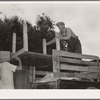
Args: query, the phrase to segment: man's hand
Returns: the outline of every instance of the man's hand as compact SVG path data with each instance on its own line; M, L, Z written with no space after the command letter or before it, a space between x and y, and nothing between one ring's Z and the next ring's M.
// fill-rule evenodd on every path
M50 42L49 41L46 45L48 46L49 44L50 46Z

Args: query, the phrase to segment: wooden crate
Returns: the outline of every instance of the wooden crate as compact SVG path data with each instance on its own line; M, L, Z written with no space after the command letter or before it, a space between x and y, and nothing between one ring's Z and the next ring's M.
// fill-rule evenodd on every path
M73 77L79 78L81 80L83 78L84 78L88 79L92 81L96 79L98 81L100 81L99 77L100 78L99 58L98 56L88 55L74 53L66 52L68 51L63 51L53 50L53 72L55 73L55 77L58 77L58 79L63 78L61 77L65 78L70 76L68 75L66 75L71 73L70 72L74 73L73 74ZM96 60L96 62L92 62L92 60ZM66 72L68 74L61 74L64 72L64 73ZM87 60L84 60L85 59Z

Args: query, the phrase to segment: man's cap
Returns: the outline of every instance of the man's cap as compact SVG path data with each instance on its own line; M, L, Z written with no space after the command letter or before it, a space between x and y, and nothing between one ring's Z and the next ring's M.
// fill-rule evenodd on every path
M57 25L55 26L64 25L66 24L63 22L59 22L55 24Z

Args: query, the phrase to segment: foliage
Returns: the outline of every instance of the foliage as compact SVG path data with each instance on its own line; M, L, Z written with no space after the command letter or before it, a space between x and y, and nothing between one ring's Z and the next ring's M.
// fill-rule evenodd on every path
M36 26L32 26L32 24L30 22L26 21L28 28L28 39L29 51L38 52L42 52L42 40L44 37L48 40L46 41L49 41L54 38L55 31L54 33L53 28L53 22L48 16L44 15L40 16L40 14L37 18L36 24L37 22ZM17 42L16 40L17 45L17 49L16 49L17 51L21 49L22 47L23 49L23 19L22 19L17 16L13 16L12 18L8 18L6 17L2 20L1 18L0 21L0 50L7 51L12 51L12 34L14 31L17 35Z
M36 23L37 25L38 31L39 29L41 33L43 38L46 38L47 33L48 35L48 30L50 30L54 28L53 26L53 22L50 17L46 15L43 13L42 15L38 15Z
M12 50L12 34L14 31L17 35L17 48L18 46L17 50L21 48L22 48L22 34L23 36L22 31L23 31L22 22L24 21L16 16L15 16L11 18L4 17L6 18L2 19L4 20L0 19L0 48L1 50L10 51Z

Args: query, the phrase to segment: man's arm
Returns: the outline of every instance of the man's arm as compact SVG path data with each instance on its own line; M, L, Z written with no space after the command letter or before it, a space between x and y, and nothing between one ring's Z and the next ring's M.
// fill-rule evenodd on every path
M52 45L50 44L56 43L56 38L53 39L46 44L48 45Z
M16 57L16 59L19 63L17 69L18 70L22 70L22 64L20 58Z
M22 68L22 64L20 58L16 57L9 62L12 64L18 66L17 69L17 70L21 70Z

